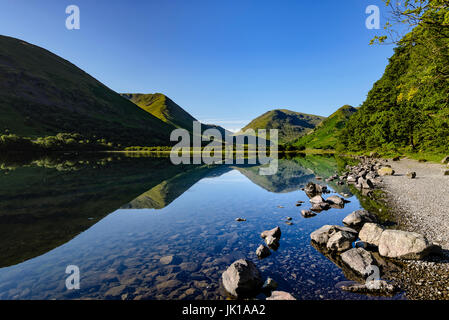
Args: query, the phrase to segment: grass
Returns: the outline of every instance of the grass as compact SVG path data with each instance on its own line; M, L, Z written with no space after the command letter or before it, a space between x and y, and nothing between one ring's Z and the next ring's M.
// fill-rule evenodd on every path
M292 141L305 134L317 126L326 117L319 116L296 112L284 109L278 109L269 111L253 120L241 130L242 132L248 129L253 129L256 131L259 129L279 129L279 142L283 143Z
M173 127L141 109L66 60L42 48L11 37L0 36L0 55L2 62L0 66L0 79L7 79L0 88L0 134L11 133L35 138L52 135L62 132L73 133L78 132L91 138L101 137L111 141L126 145L135 144L150 144L157 145L169 140L169 135Z

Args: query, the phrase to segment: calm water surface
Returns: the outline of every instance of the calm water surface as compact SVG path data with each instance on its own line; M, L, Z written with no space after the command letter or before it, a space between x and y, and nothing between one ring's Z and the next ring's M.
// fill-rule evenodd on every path
M337 192L350 194L346 208L325 211L310 219L304 219L299 212L309 207L308 198L300 188L310 181L317 182L316 177L326 178L336 172L338 166L332 157L311 156L280 160L278 173L273 176L258 176L258 166L233 167L229 166L172 166L168 159L113 157L103 159L63 160L42 160L24 164L3 164L0 171L0 283L0 299L67 299L82 298L105 299L227 299L220 283L221 273L236 259L247 258L255 262L265 277L271 277L279 283L279 289L290 292L298 299L373 299L373 297L342 292L335 284L347 280L343 271L310 245L310 233L325 224L340 224L346 215L361 207L357 197L351 195L346 186L329 185L333 195ZM258 260L254 250L263 242L259 233L279 225L282 231L280 248L266 259ZM80 290L67 290L65 284L67 265L76 265L81 270ZM306 202L302 207L294 206L299 199ZM292 217L293 226L285 223L287 216ZM235 222L238 217L246 218L247 222Z

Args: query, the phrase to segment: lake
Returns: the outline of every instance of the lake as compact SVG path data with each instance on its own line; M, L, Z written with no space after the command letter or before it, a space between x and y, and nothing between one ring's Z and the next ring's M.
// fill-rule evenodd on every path
M265 278L272 277L279 285L279 290L290 292L298 299L378 299L382 298L343 292L336 286L339 282L348 280L347 273L314 248L310 242L310 233L325 224L341 224L344 217L353 211L361 208L360 195L353 195L354 190L323 180L337 172L337 160L331 156L299 156L280 160L277 174L270 176L260 176L256 165L226 166L172 165L168 158L128 156L121 153L85 156L61 155L58 159L48 158L27 161L3 160L0 169L0 299L226 299L227 295L220 283L222 273L231 263L240 258L247 258L256 263ZM308 219L301 217L300 210L310 208L309 199L301 189L309 182L327 184L332 194L346 194L347 203L343 209L330 209ZM258 260L254 250L263 243L260 232L280 226L282 233L279 249L263 260ZM66 289L66 267L76 265L80 271L80 290ZM293 225L286 225L286 217L292 217ZM297 201L305 201L301 207L296 206ZM235 222L240 217L248 221Z

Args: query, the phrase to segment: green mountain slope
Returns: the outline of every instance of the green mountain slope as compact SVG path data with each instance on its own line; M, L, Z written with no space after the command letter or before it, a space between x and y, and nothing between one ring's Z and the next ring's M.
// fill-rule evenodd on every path
M122 96L126 98L147 112L158 118L164 122L172 125L178 128L192 128L192 122L197 120L196 119L165 95L160 93L150 94L123 93Z
M360 109L350 120L340 136L341 149L352 151L361 151L376 150L388 152L437 152L447 153L449 149L449 32L447 26L438 30L438 35L435 35L434 25L425 25L417 27L402 39L390 60L381 79L375 83Z
M299 147L304 147L312 149L335 149L337 142L337 136L345 126L350 117L358 110L350 105L345 105L339 109L322 122L314 129L306 135L301 137L291 144L294 146Z
M90 138L101 137L113 142L129 145L169 145L169 135L173 127L142 110L77 67L69 62L44 49L21 40L0 35L0 134L7 132L25 136L35 137L53 135L60 132L78 133Z
M240 131L244 131L248 129L253 129L257 131L259 129L279 129L279 142L282 143L290 142L305 134L317 126L326 117L324 117L296 112L284 109L278 109L269 111L253 120Z
M167 96L161 93L148 94L130 93L123 93L121 96L128 99L142 109L166 123L178 128L182 128L187 130L192 131L193 127L193 121L199 121L191 115ZM224 136L232 133L219 126L211 124L202 124L202 130L211 129L211 128L218 129L222 134Z

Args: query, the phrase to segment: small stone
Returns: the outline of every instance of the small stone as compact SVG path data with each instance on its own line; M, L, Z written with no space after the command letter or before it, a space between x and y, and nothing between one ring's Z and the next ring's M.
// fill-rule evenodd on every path
M271 255L271 252L268 247L264 246L265 245L261 245L257 248L256 253L256 255L260 258L258 259L262 259Z
M276 281L269 277L265 282L263 286L263 289L271 291L276 290L278 286L278 283Z
M273 291L270 297L267 298L267 300L296 300L291 294L283 291Z
M222 280L225 290L235 297L239 298L240 297L254 296L258 294L264 283L262 280L260 272L257 268L253 262L244 259L240 259L231 264L228 268L222 275Z
M407 172L406 176L410 178L411 179L415 179L416 177L416 172Z
M275 238L280 238L281 236L281 230L279 226L278 226L274 228L273 229L264 231L261 233L261 237L264 239L269 236L271 236Z
M266 241L267 246L277 248L279 245L279 239L274 237L270 235L265 238L265 243Z
M359 293L384 294L390 294L394 293L397 289L394 285L389 283L384 280L383 280L377 279L379 280L371 280L364 284L354 284L347 286L342 286L341 289L347 291L355 293Z
M161 258L159 259L161 260L159 260L161 264L168 265L172 263L174 258L174 257L170 255L171 256L165 256Z
M301 214L304 218L308 218L316 216L316 213L315 213L310 210L301 210Z

